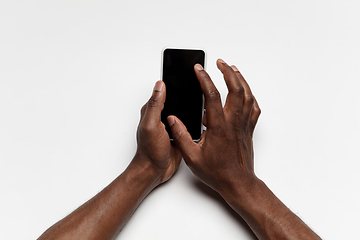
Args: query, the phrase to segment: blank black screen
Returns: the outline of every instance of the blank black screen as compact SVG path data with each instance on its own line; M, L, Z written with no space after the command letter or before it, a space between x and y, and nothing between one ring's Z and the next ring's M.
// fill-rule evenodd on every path
M166 86L166 101L161 116L161 120L165 125L171 140L172 138L171 131L166 119L170 115L175 115L184 123L192 137L193 141L200 139L202 127L203 97L201 88L194 71L194 65L199 62L204 68L205 55L204 51L200 50L167 49L165 48L163 59L163 80Z

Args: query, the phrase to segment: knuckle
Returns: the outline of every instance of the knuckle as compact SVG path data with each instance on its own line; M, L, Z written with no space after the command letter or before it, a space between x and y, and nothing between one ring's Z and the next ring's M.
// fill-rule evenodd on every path
M159 99L154 96L151 96L149 100L147 105L152 108L154 107L158 107L160 103Z
M206 71L203 69L202 69L198 71L198 77L199 79L203 79L208 81L210 78Z
M247 95L249 96L245 96L245 103L250 105L253 106L255 102L255 99L253 95Z
M243 96L244 94L244 90L243 86L236 86L233 90L234 93L239 96Z
M218 90L214 89L215 90L210 90L208 93L209 100L219 100L220 98L220 94Z
M140 131L144 134L146 135L150 133L151 131L152 133L152 126L151 126L148 124L142 124L140 128Z
M256 115L259 116L260 116L261 112L261 109L257 107L258 108L254 108L254 110L253 110Z
M180 131L176 131L172 133L173 140L177 142L180 141L181 141L182 137L183 137L183 133Z

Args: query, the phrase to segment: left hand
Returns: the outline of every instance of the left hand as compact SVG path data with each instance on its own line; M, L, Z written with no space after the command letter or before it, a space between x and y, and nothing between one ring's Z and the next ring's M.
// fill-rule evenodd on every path
M156 184L160 184L168 180L176 171L180 163L182 156L179 150L173 146L170 140L164 124L160 121L161 112L164 106L166 95L165 85L163 81L158 81L155 85L152 95L147 103L141 108L141 116L137 132L137 150L136 155L133 161L146 161L160 176L160 181Z

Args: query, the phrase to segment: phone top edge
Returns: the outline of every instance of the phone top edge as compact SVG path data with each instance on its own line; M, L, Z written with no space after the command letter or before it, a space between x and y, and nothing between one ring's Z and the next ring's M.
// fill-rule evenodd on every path
M162 47L162 52L163 52L167 49L173 49L177 50L175 49L182 50L200 50L204 52L205 54L206 52L206 50L202 48L194 47L164 47L163 49Z
M202 51L204 54L204 58L206 64L206 59L207 53L205 49L201 48L191 47L187 48L183 47L185 48L173 47L166 47L162 49L162 56L163 56L165 51L168 50L187 50Z
M204 65L203 67L206 71L207 61L207 54L206 50L202 48L190 47L163 47L161 53L161 62L160 71L161 81L163 78L163 62L164 54L165 50L169 49L172 50L196 50L203 51L204 55Z

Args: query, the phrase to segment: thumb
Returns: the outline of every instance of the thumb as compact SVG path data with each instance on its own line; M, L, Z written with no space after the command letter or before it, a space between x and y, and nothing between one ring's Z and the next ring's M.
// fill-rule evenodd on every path
M181 120L176 117L171 115L172 116L168 116L167 120L170 126L174 142L181 152L184 159L187 162L194 159L194 155L196 154L198 149L198 144L194 143L190 134L187 130L185 126L181 121Z
M161 81L157 81L154 88L152 95L146 105L146 109L144 115L143 123L148 126L155 126L160 122L160 118L161 112L164 106L166 92L165 94L165 87L163 82Z

